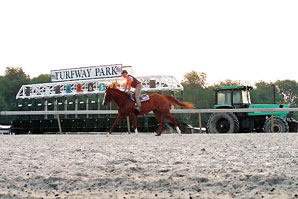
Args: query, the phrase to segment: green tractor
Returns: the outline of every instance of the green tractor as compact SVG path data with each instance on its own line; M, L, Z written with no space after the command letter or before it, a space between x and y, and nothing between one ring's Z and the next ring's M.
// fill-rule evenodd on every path
M283 112L273 112L273 123L272 120L272 112L263 112L241 113L237 112L233 113L232 112L224 113L213 113L209 118L207 126L207 133L227 133L250 132L254 131L259 132L297 132L298 123L292 117L294 113L285 111ZM289 105L277 104L251 104L250 93L252 87L248 86L228 86L224 87L219 87L215 88L215 102L214 109L228 109L251 108L289 108Z

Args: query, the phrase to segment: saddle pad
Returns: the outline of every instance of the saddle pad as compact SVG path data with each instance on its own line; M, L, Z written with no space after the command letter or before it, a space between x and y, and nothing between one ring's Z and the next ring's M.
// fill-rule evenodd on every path
M149 95L145 94L141 96L140 97L141 102L147 101L151 99L150 98Z
M150 100L150 99L149 95L145 94L141 95L140 98L141 102L147 101ZM130 94L130 97L132 101L135 101L135 99L133 95L134 94Z

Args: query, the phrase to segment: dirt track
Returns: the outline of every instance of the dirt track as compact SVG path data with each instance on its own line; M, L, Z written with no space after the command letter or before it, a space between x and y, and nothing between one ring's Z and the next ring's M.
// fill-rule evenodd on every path
M113 135L109 136L101 135L44 135L0 136L1 171L0 176L0 198L149 198L272 198L298 198L298 134L234 134L220 135L196 134L179 136L175 134L156 137L152 134L126 135Z

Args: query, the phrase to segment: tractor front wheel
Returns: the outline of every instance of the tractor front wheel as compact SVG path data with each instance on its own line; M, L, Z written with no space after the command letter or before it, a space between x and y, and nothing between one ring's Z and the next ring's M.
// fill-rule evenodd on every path
M232 113L213 113L209 118L207 126L207 132L210 133L237 133L239 130L239 121L236 115Z
M268 118L265 122L264 127L264 132L285 132L289 132L289 126L287 122L282 118L278 117L273 117L273 131L272 130L272 117Z

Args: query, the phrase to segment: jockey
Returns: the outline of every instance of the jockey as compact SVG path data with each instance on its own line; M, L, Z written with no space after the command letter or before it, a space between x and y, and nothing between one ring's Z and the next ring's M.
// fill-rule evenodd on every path
M135 96L137 105L136 109L139 111L141 111L141 106L140 97L142 86L141 82L139 81L134 77L130 75L127 74L129 73L125 70L123 70L121 74L126 80L125 86L124 88L124 92L126 92L126 89L128 94L130 93L131 87L135 88Z

